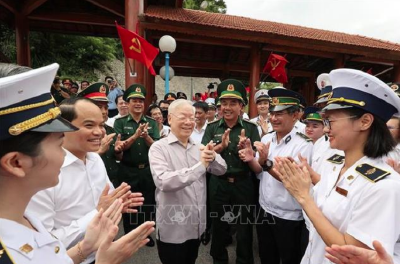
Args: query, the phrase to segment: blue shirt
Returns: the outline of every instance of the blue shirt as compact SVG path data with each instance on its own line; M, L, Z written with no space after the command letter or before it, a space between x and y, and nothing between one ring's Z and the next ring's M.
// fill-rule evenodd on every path
M113 110L117 109L117 104L116 106L115 100L119 95L123 95L123 91L119 87L115 87L114 89L110 91L107 97L109 101L108 104L108 106L109 110Z

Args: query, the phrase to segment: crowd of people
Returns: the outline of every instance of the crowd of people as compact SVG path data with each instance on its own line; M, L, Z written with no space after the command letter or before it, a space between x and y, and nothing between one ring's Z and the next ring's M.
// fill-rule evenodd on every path
M191 100L183 93L168 93L159 102L156 94L152 94L152 104L145 109L146 87L136 83L122 90L113 77L106 77L104 82L74 84L70 79L55 77L59 65L54 64L35 70L4 64L0 70L0 146L0 260L8 259L10 263L120 263L130 258L141 246L156 247L162 264L190 264L196 262L200 245L211 243L210 254L215 264L229 263L227 246L236 240L236 263L254 264L253 247L253 227L256 231L260 263L284 264L359 263L379 264L400 263L400 90L398 84L386 84L372 75L354 69L340 69L318 76L316 83L321 92L317 100L309 107L301 94L283 87L257 91L254 98L248 98L245 86L240 80L228 79L221 82L212 96ZM244 109L249 100L253 100L257 107L258 115L250 120ZM116 240L118 225L121 220L125 235ZM155 242L150 235L155 230Z

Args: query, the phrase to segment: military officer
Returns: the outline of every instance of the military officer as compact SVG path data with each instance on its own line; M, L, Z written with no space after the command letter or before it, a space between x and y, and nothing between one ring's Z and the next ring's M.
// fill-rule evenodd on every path
M165 93L164 100L167 101L168 103L172 103L171 102L176 100L177 98L177 96L173 93L167 93L166 95Z
M120 185L117 175L119 166L119 161L122 157L122 149L123 145L119 137L117 137L114 128L106 124L108 117L108 98L107 98L109 91L108 85L104 83L94 83L86 88L86 89L77 94L77 97L82 97L90 99L94 101L96 105L100 108L104 121L105 135L102 140L100 148L97 152L101 157L105 165L109 179L115 187ZM115 154L115 148L117 148L118 154Z
M228 257L226 246L227 231L230 225L237 224L237 249L236 253L237 257L236 263L253 263L252 233L251 216L251 207L255 205L254 196L255 190L250 168L246 163L242 162L238 155L238 151L243 141L247 138L252 142L259 141L260 139L257 127L254 123L244 120L239 116L245 102L246 94L244 85L238 80L229 79L220 83L217 90L221 105L221 109L223 117L219 120L209 123L202 140L202 144L207 145L212 139L216 144L215 149L225 160L228 166L226 175L217 177L211 174L210 185L211 214L216 215L213 219L211 254L215 263L228 263Z
M257 91L254 97L254 102L255 102L257 106L258 116L250 120L251 121L257 124L259 133L261 137L272 131L273 131L271 124L270 126L269 117L269 113L270 101L271 99L269 95L268 96L268 91L264 89L260 89L262 90Z
M395 263L399 263L400 249L400 185L400 175L384 162L383 157L394 148L395 144L385 123L395 114L400 114L400 99L387 85L372 75L358 70L348 69L336 69L329 74L333 89L332 95L328 101L328 105L323 109L325 130L328 134L331 147L344 151L345 157L340 159L335 156L324 162L320 180L314 188L313 194L308 190L311 186L310 178L305 169L298 168L290 161L284 158L278 160L276 171L286 189L292 194L302 207L313 224L310 229L310 236L307 250L302 260L302 264L311 263L326 264L331 262L325 258L325 247L333 245L352 245L372 249L374 240L380 241L387 252L393 257Z
M133 219L136 215L129 214L124 216L124 228L126 233L145 221L145 219L149 219L155 208L155 187L149 166L148 153L150 147L154 141L160 138L158 126L156 121L150 117L144 115L144 101L146 93L145 86L138 84L132 84L124 93L123 99L128 103L129 115L116 119L114 126L116 133L121 134L121 140L124 142L123 155L118 173L121 182L126 182L131 186L131 190L137 192L141 192L145 200L142 208L138 210L137 219ZM154 242L151 238L147 246L154 246Z

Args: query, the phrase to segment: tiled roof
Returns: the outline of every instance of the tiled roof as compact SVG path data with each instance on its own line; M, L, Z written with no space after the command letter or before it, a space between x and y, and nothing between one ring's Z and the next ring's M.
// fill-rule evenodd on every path
M323 41L334 43L352 45L364 47L381 49L393 51L400 51L400 44L394 43L387 41L356 35L336 32L293 25L268 21L258 20L244 17L215 13L211 13L202 11L179 8L174 8L158 6L149 6L146 11L145 17L167 20L177 22L194 24L222 28L251 32L266 33L289 37Z

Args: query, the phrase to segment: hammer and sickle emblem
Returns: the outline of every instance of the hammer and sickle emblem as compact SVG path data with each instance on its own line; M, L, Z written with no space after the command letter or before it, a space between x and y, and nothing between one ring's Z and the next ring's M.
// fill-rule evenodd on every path
M276 59L274 57L271 61L272 72L274 70L279 66L280 63L281 62Z
M137 38L133 38L132 41L133 45L129 47L129 49L134 51L138 53L141 53L141 45L138 39Z

